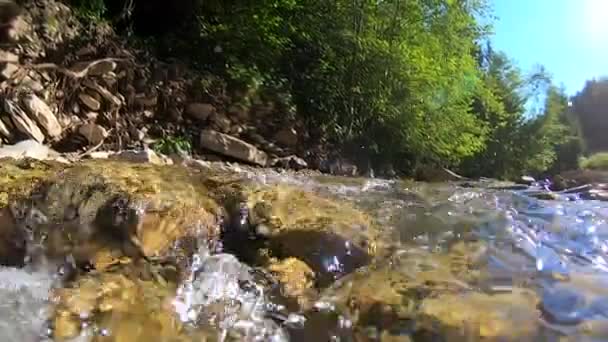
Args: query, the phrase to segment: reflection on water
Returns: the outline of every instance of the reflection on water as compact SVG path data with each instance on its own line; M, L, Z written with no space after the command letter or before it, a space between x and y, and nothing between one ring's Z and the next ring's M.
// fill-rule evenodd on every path
M352 258L361 269L336 281L331 277L320 283L318 297L307 307L284 306L255 273L253 265L246 265L230 254L212 254L203 250L194 256L189 272L178 286L171 308L180 322L191 328L197 326L215 327L217 333L205 340L340 341L494 341L596 341L608 339L608 202L583 200L574 192L560 195L554 200L537 199L544 192L542 184L531 188L509 188L489 180L464 184L429 184L392 181L283 174L273 171L242 171L253 182L269 184L287 183L327 196L348 200L371 215L382 230L378 241L383 250L371 263L358 261L358 251L342 240L324 235L330 250L340 250L341 254L310 261L313 269L334 270ZM46 329L44 317L48 317L48 292L54 282L50 275L7 268L0 270L0 340L39 340Z

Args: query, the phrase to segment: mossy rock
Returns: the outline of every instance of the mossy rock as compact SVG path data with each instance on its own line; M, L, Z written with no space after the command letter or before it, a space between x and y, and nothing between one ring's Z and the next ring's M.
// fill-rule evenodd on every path
M423 249L412 248L389 259L376 262L340 280L322 293L321 300L335 303L339 311L344 313L352 320L356 334L364 334L370 326L382 334L400 330L403 322L429 322L429 320L440 320L444 317L435 317L433 310L421 310L423 303L429 303L436 298L457 298L464 293L471 293L472 298L477 298L476 289L480 279L484 278L486 246L479 242L462 243L456 244L446 253L432 253ZM445 327L430 333L445 337L453 331L450 321ZM434 325L409 327L410 331L431 329ZM487 324L497 323L492 321ZM448 307L447 311L453 310Z
M249 221L257 231L264 231L264 235L269 238L272 254L280 259L294 257L303 261L315 272L318 284L322 287L366 264L377 254L379 245L379 230L370 217L362 211L343 201L332 199L287 185L274 185L270 186L252 186L244 189L246 205L249 213Z
M62 256L73 254L84 262L89 261L98 248L107 247L119 249L129 256L162 257L171 251L171 247L180 239L205 237L210 241L218 240L220 231L217 219L221 212L221 207L212 199L210 190L204 185L205 175L181 167L159 166L113 161L87 161L72 165L52 164L34 161L8 162L0 164L1 191L6 194L15 224L10 229L5 228L2 236L19 236L14 229L30 231L36 242L43 242L48 256Z
M188 332L174 313L172 303L177 287L176 283L157 273L144 277L139 273L141 268L125 266L106 272L93 272L81 277L69 287L56 290L54 294L56 301L52 325L54 338L59 341L67 340L80 334L82 323L86 322L88 327L100 332L92 340L97 341L194 341L197 334L204 338L204 332Z

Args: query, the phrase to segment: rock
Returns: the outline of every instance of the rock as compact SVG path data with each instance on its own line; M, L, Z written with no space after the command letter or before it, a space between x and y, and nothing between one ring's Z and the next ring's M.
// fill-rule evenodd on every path
M147 149L143 150L128 150L117 153L111 156L112 160L113 159L137 163L144 163L158 165L165 165L166 163L164 159L151 149Z
M84 105L88 108L93 111L98 111L101 107L101 106L100 102L93 97L85 93L79 93L79 98Z
M215 114L216 111L214 106L210 104L202 103L191 103L186 106L185 112L190 116L202 122L206 121L211 115Z
M41 143L46 139L44 135L34 121L32 121L20 107L16 104L10 100L6 99L4 102L4 107L6 112L8 112L14 125L15 125L16 129L28 136Z
M241 122L245 122L249 120L250 118L249 113L246 106L241 104L236 104L229 107L228 112L231 116L231 117L236 119Z
M237 159L246 162L262 166L266 166L268 159L268 157L265 152L259 150L254 146L237 138L212 130L205 129L201 132L200 139L200 146L211 151Z
M307 264L296 258L287 258L276 263L273 263L267 268L277 279L281 285L284 294L297 300L299 305L302 307L306 307L311 304L306 300L314 293L313 289L314 285L314 273Z
M420 308L421 313L434 321L438 321L443 326L447 333L454 328L454 333L467 325L476 327L475 331L470 332L472 339L479 340L493 339L500 340L507 338L517 340L528 340L537 334L539 327L536 323L540 316L537 307L539 300L533 293L520 289L515 288L513 292L491 295L480 293L442 295L436 298L429 298L424 300Z
M136 105L146 108L147 107L153 107L157 105L158 97L153 95L151 96L147 96L144 94L139 94L135 97L134 101Z
M272 138L278 143L285 146L290 147L294 147L297 145L298 141L298 137L297 133L294 128L285 128L281 130Z
M107 159L114 154L113 152L109 151L95 151L88 154L88 157L92 159Z
M230 120L224 115L220 113L214 113L216 114L212 115L210 119L212 123L211 126L215 129L223 133L227 133L231 130L232 124Z
M50 138L56 138L60 136L62 132L62 128L57 118L49 106L41 99L35 95L30 94L23 97L23 104L26 110L46 132Z
M117 97L115 96L108 90L94 81L89 79L87 79L82 83L86 86L95 91L105 100L109 102L112 107L119 107L122 105L122 101Z
M16 65L11 63L0 63L0 81L6 80L11 78L19 69L19 66Z
M26 157L35 159L39 160L43 160L56 159L59 155L59 153L46 146L39 143L38 141L29 139L31 140L25 140L15 144L16 145L5 145L0 148L0 158L6 158L21 159Z
M4 50L0 50L0 63L18 63L19 61L19 57L16 55L10 52Z
M177 293L186 293L182 289L190 289L187 297L178 294L176 301L176 310L182 322L198 322L206 317L210 324L223 327L237 340L247 340L246 336L258 336L260 340L271 341L288 341L286 333L276 322L264 315L267 304L263 289L255 283L250 267L242 263L234 256L230 254L215 254L202 259L200 267L196 270L194 279L191 284L185 284Z
M380 231L368 216L348 203L330 199L286 185L257 187L253 186L245 190L246 222L258 232L263 225L265 238L269 239L274 251L284 257L294 257L304 262L315 272L317 285L324 286L366 264L370 261L371 257L384 253L384 244L380 239ZM342 266L335 268L326 263L331 259ZM235 222L242 222L244 217L234 217L239 219Z
M299 170L304 169L308 167L308 165L305 160L294 155L285 157L277 158L270 163L274 167L278 167L286 169L290 169Z
M110 72L112 72L116 69L117 65L117 63L113 61L109 61L105 60L98 63L97 63L89 68L88 74L92 76L100 76Z
M103 160L83 160L74 165L67 166L52 162L14 161L3 159L0 169L0 187L3 191L5 199L9 199L19 227L27 225L40 237L46 236L42 241L31 241L44 244L45 254L51 257L72 254L77 262L93 263L97 252L107 247L120 255L132 258L168 256L169 252L177 252L173 247L179 239L192 239L204 234L211 242L218 239L220 231L216 221L219 209L215 201L211 199L209 190L205 188L203 174L193 174L184 168ZM34 188L36 196L26 196Z
M518 184L531 185L537 181L532 177L530 176L522 176L517 182Z
M29 76L24 77L23 82L22 80L21 85L30 89L34 92L38 94L43 93L44 89L43 85L38 81L34 79L28 75Z
M122 258L115 261L114 266L118 271L94 272L79 278L69 287L57 289L54 293L57 300L53 320L53 341L77 341L91 333L88 329L112 331L112 340L117 341L171 340L182 341L206 341L204 337L187 336L184 327L174 316L171 306L170 298L177 285L164 280L161 276L148 280L138 279L131 274L138 271L129 264L129 259Z
M89 143L89 144L93 145L97 145L101 143L108 135L106 129L96 124L90 123L85 123L78 128L78 133L85 137Z
M8 126L1 120L0 121L0 136L9 140L12 139L13 136Z

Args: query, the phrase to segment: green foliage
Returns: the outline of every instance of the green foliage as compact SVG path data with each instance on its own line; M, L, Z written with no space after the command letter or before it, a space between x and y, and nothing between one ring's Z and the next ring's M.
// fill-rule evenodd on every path
M608 172L608 152L600 152L602 153L597 153L590 156L586 158L585 157L581 158L580 163L580 167L584 169L604 170Z
M188 138L183 136L177 137L170 136L162 139L153 145L153 149L157 152L167 155L184 153L188 154L192 154L192 144Z
M107 9L104 0L71 0L71 4L74 9L74 13L83 20L87 20L97 22L103 19Z
M606 133L608 129L608 78L604 78L597 80L591 80L587 82L583 90L578 93L572 100L573 106L573 118L579 125L581 133L585 141L585 153L593 153L608 150L608 139L606 139Z
M353 154L380 164L390 161L405 171L411 171L419 164L434 164L447 167L458 167L467 175L510 177L568 167L578 159L580 136L566 109L567 100L562 91L552 86L543 68L527 78L504 54L493 52L489 45L484 49L477 44L487 37L488 27L481 23L488 19L489 8L485 0L390 0L380 1L358 0L292 0L226 1L212 0L195 2L195 15L177 30L155 38L157 50L187 58L198 68L227 82L224 89L234 101L247 107L261 98L274 102L277 119L292 119L296 116L306 124L312 141L329 141L347 151L350 145ZM531 95L546 91L545 109L532 120L525 115L525 104ZM199 87L210 93L217 83L202 79Z

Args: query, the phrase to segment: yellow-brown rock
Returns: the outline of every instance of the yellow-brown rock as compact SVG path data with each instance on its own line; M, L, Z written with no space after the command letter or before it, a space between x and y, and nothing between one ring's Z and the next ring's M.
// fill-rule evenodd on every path
M267 269L274 274L282 286L283 294L297 300L299 305L303 307L308 306L308 301L315 292L313 288L314 284L314 273L307 264L295 258L288 258L272 264Z
M147 281L129 276L118 272L90 274L81 278L69 288L59 289L56 294L57 302L54 319L54 337L58 340L65 340L73 337L80 333L81 322L86 321L92 322L96 328L106 332L106 336L95 336L95 341L192 341L182 333L182 326L171 307L171 300L175 293L176 288L175 284L168 282Z

